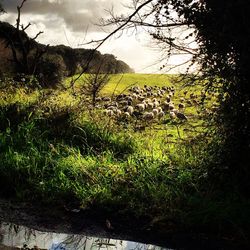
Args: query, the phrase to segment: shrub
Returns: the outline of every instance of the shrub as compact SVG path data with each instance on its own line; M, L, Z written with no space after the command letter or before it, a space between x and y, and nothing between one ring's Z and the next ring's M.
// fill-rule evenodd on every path
M41 60L38 64L37 72L36 72L40 85L46 87L53 87L62 82L65 73L66 67L63 60L62 56L58 55L51 54L47 54L43 56Z

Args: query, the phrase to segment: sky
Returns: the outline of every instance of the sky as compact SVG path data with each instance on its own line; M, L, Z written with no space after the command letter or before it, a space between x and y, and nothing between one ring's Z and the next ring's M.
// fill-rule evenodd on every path
M127 13L132 11L125 7L133 0L27 0L24 5L21 11L21 22L24 26L30 22L32 24L26 31L29 36L33 37L40 31L45 32L38 37L37 41L44 44L57 45L62 44L76 48L94 48L94 45L82 45L92 40L103 38L115 27L103 28L96 24L100 23L100 19L109 17L107 10L113 9L116 14ZM156 62L162 59L162 54L158 48L152 45L153 43L149 35L144 30L140 29L135 32L130 31L124 32L121 37L117 35L106 41L98 50L102 53L114 54L117 58L125 62L138 73L164 73L164 71L160 71L161 64ZM3 7L7 13L0 16L0 20L8 22L15 26L17 15L17 7L23 0L2 0ZM183 56L173 56L169 62L171 65L178 64L187 58ZM178 73L184 71L186 67L178 67L168 73Z

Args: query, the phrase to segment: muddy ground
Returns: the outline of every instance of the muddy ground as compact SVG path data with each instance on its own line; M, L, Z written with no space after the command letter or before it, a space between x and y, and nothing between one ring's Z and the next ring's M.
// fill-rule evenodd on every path
M85 211L73 212L63 207L54 207L44 206L40 204L33 204L0 199L0 222L7 222L25 226L41 231L61 233L81 234L96 237L101 237L136 241L144 243L160 245L167 248L180 249L237 249L250 249L247 241L232 238L217 236L211 234L186 231L178 225L171 221L152 226L147 218L135 218L132 216L123 216L114 214L106 215L102 214L101 208L91 211Z

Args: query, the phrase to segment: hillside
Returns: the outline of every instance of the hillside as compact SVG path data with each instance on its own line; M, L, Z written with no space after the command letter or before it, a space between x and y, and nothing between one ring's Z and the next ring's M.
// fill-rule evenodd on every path
M90 49L76 48L72 48L68 46L63 45L59 45L55 46L50 46L46 49L46 53L42 56L55 59L60 62L62 68L65 76L71 76L77 73L79 73L86 64L91 56L91 61L87 68L87 72L93 73L98 71L105 73L110 73L114 74L119 73L131 73L134 71L126 63L120 60L117 60L115 56L111 54L102 54L98 51L94 51ZM16 31L15 27L5 22L0 22L0 55L1 59L0 66L0 72L5 73L9 73L17 71L18 66L16 64L13 59L12 48L16 48L15 49L17 53L17 58L22 60L22 43L27 51L29 51L28 57L30 64L34 63L34 58L36 53L45 50L46 46L37 42L28 36L25 32L21 31L19 35ZM20 36L22 40L20 43ZM93 56L90 55L94 52Z

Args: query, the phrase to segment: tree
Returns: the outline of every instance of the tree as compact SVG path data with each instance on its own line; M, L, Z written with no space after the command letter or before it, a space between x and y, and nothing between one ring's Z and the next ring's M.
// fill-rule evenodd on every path
M47 54L46 52L46 54L42 56L37 65L37 77L39 82L41 86L46 87L54 87L61 83L64 77L64 74L66 70L66 66L65 66L63 58L60 55L56 54Z
M196 64L199 70L196 75L191 75L195 80L199 80L207 88L220 88L220 94L219 98L220 104L220 109L217 113L216 119L218 128L217 133L220 143L220 153L214 152L214 155L219 155L220 163L217 167L218 169L223 165L229 174L241 180L242 187L249 193L250 189L250 185L249 181L250 173L249 165L250 159L250 83L250 59L249 54L250 26L248 20L250 8L248 1L244 0L229 0L225 1L207 0L134 0L130 6L131 14L117 16L114 12L110 11L110 18L102 21L101 26L117 25L115 29L103 39L91 41L97 43L96 49L98 48L113 35L119 32L121 33L127 29L137 29L142 28L148 32L156 42L166 56L162 68L166 67L167 61L171 55L178 53L186 53L193 56L187 62L189 65Z
M29 23L25 26L21 25L21 10L26 0L23 0L19 6L17 6L17 13L18 11L16 22L16 27L13 32L9 32L11 29L7 25L3 25L2 24L3 28L0 32L1 37L5 38L6 43L6 47L11 48L13 60L16 66L16 72L25 74L30 75L34 75L36 72L37 66L39 62L42 57L46 52L49 46L40 46L35 41L39 35L43 33L42 31L38 32L35 37L31 38L27 35L25 31L30 27L31 23Z
M101 70L102 63L100 63L99 67L97 72L91 74L85 75L84 80L84 82L81 88L81 93L91 97L91 103L94 108L96 105L96 100L100 92L109 81L110 79L110 74L108 73L102 73Z

